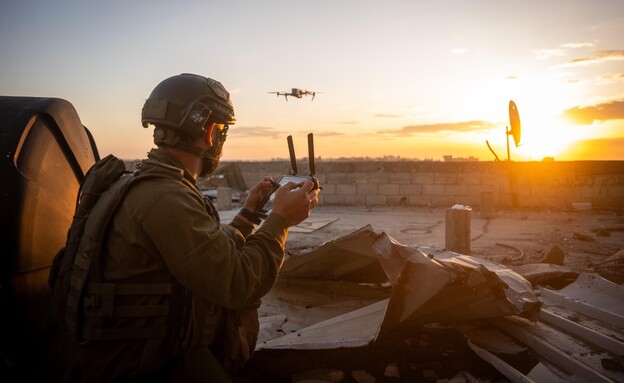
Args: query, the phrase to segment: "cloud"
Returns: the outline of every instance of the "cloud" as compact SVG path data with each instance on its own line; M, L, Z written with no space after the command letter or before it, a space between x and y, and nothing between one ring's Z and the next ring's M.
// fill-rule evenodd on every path
M582 43L566 43L561 45L562 48L572 49L586 47L593 47L594 45L593 43L589 42L586 42Z
M533 51L536 60L542 60L549 59L555 57L562 57L567 56L567 51L573 49L585 48L594 46L594 44L590 42L572 42L570 43L565 43L556 48L535 49Z
M598 63L610 60L624 60L624 50L598 50L592 52L593 56L574 59L571 61L570 65L582 65Z
M282 138L285 134L284 132L274 128L270 127L254 127L234 126L229 129L228 134L233 136L256 137Z
M341 136L345 134L343 132L331 131L322 131L320 132L315 133L314 132L315 136L327 137L336 136Z
M339 124L354 125L358 124L358 122L356 121L342 121L340 122L339 123Z
M446 123L434 124L414 125L406 126L399 129L378 131L380 134L384 134L402 136L407 136L425 133L450 132L467 132L483 130L495 128L498 126L493 123L485 121L466 121L468 122Z
M379 118L398 118L403 117L402 115L388 114L377 113L379 114L375 114L374 117Z
M548 59L554 57L559 57L564 56L566 55L565 50L557 48L553 48L555 49L537 49L532 51L535 55L535 59L538 60L543 60Z
M599 78L598 82L601 84L609 84L614 83L620 81L624 81L624 73L607 73Z
M565 117L580 125L589 125L596 121L602 121L624 119L624 100L616 100L586 107L576 107L563 111Z

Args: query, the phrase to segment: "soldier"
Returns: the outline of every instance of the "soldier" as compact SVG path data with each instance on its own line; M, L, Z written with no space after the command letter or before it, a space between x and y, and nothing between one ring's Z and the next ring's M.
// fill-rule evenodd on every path
M255 347L258 333L257 308L261 299L273 286L284 258L284 248L288 228L303 221L318 204L318 191L309 180L300 184L289 183L277 189L272 211L260 226L262 215L256 213L256 208L272 187L272 180L268 177L253 187L240 212L229 225L222 225L216 210L209 201L205 201L195 180L214 171L218 164L229 126L235 123L234 109L228 93L219 81L193 74L181 74L166 79L156 86L146 101L142 111L143 127L154 126L154 148L142 162L138 172L146 177L132 186L118 206L101 246L101 258L94 267L101 267L102 281L88 281L81 307L80 340L77 347L73 378L85 381L145 381L218 382L231 380L234 372L249 359Z

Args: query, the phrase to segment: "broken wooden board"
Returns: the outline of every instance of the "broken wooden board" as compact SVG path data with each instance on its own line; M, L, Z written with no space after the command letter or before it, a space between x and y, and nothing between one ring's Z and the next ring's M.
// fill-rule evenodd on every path
M474 337L472 330L464 331L474 351L514 382L540 381L567 382L624 382L624 286L618 285L592 273L581 273L576 281L559 290L544 288L541 293L542 306L538 321L531 322L515 316L503 318L491 318L487 320L506 334L520 348L515 351L511 348L503 349L496 344L489 344L480 340L484 337ZM491 325L487 330L492 331Z

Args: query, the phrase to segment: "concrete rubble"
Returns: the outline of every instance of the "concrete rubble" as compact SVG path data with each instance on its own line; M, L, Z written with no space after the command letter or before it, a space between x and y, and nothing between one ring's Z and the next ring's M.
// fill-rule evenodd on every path
M262 381L374 382L393 381L439 382L446 381L510 381L514 382L547 381L624 381L624 304L623 287L592 273L580 273L560 265L544 264L517 265L512 268L480 258L426 246L407 246L369 225L313 249L290 254L285 263L276 286L263 300L260 310L261 333L250 369ZM421 360L432 359L426 367Z

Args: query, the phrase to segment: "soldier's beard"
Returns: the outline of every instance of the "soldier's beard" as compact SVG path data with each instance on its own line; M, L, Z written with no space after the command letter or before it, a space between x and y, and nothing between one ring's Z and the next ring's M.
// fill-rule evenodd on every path
M204 177L212 173L217 169L222 152L223 142L218 141L218 143L212 146L201 155L202 164L200 172L198 176L200 177Z

